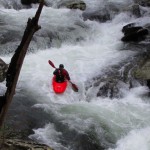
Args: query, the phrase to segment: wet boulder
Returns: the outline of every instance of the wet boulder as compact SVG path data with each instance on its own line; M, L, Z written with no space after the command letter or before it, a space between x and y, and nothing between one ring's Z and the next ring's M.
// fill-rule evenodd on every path
M137 27L133 26L136 24L132 23L130 24L129 24L125 26L122 28L122 33L123 31L124 35L126 35L136 32L141 29L143 28L140 26L135 26Z
M131 34L126 34L121 40L125 42L134 41L134 42L138 42L146 39L146 35L148 35L148 30L146 29L140 29L137 31L129 33Z
M114 2L115 3L109 2L108 3L103 5L104 6L99 6L101 7L94 9L96 10L90 10L84 11L82 15L85 21L86 20L88 19L92 21L94 20L100 22L105 22L114 18L117 14L121 12L122 6L119 5Z
M36 3L40 3L41 0L21 0L21 3L24 5L29 5L33 3L36 4Z
M144 64L140 66L139 66L132 71L131 73L134 78L138 80L145 81L148 88L150 89L150 59L149 59L147 60L146 60Z
M100 22L107 22L105 21L110 20L111 17L110 16L109 10L108 12L106 9L103 9L101 10L90 12L83 12L82 17L83 15L84 20L87 20L88 19L92 21L94 20Z
M136 16L134 17L138 17L138 18L142 16L141 13L141 12L139 4L134 4L129 6L124 8L123 11L128 12L132 15Z
M86 4L85 3L81 1L82 2L76 3L76 2L68 4L66 7L70 9L79 9L83 11L86 9Z
M81 0L73 0L69 1L60 1L58 4L58 8L67 7L65 8L74 9L79 9L83 11L86 9L86 5L85 2L84 2Z
M6 73L8 68L8 66L0 57L0 82L3 82L4 81L6 77Z
M138 17L142 17L141 16L140 8L138 4L134 4L136 5L133 5L131 10L134 16Z
M132 72L133 76L137 79L148 80L150 80L150 59L148 60L143 64L145 65L141 65L143 66L137 68Z
M147 6L150 7L150 1L148 0L134 0L134 2L142 6L147 7Z
M101 96L102 97L109 97L110 98L117 97L119 92L119 89L118 89L116 80L112 79L110 79L112 80L108 79L104 82L101 82L101 84L98 91L97 96L97 97Z
M146 37L149 33L148 29L144 28L140 26L133 26L136 24L132 23L134 24L129 24L123 27L122 31L124 34L124 36L121 40L124 42L129 42L131 41L138 42L146 39Z

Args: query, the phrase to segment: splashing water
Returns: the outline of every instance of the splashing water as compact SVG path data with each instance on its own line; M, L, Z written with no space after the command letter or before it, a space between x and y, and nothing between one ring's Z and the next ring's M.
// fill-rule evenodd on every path
M85 83L89 80L98 75L103 74L103 69L119 63L135 53L130 50L120 51L120 49L123 43L120 40L122 36L121 30L123 26L136 20L146 24L149 17L145 17L136 19L130 16L126 13L121 13L115 16L112 20L105 23L100 23L88 20L84 21L82 17L82 12L78 10L70 10L65 8L57 9L56 4L60 1L48 1L53 4L52 7L45 7L42 12L39 23L42 27L42 29L36 33L33 39L35 43L31 43L32 47L36 51L29 51L25 58L19 79L16 91L18 99L22 97L22 101L27 101L26 103L32 100L34 104L30 106L38 110L41 109L48 115L48 124L43 118L44 126L34 129L33 128L34 134L30 135L30 138L50 146L58 150L75 150L80 149L89 150L93 149L124 150L137 150L139 149L146 150L150 149L149 139L148 135L150 131L150 119L149 115L150 105L148 99L141 96L146 93L148 89L145 87L140 86L129 90L124 89L125 97L118 99L113 99L97 97L94 93L89 103L85 93L86 88ZM32 9L22 9L18 11L13 9L8 9L4 6L4 1L0 3L1 6L0 13L2 25L0 27L2 29L1 34L3 38L8 36L7 32L10 31L18 32L18 34L10 40L8 37L6 44L2 44L0 47L3 51L0 57L8 63L9 63L13 52L18 44L28 18L33 16L37 8L37 5L33 5ZM56 95L52 89L51 81L54 69L48 63L49 58L54 63L56 67L62 62L70 74L71 79L79 88L79 92L75 94L70 85L64 94L60 95ZM96 9L103 4L107 5L108 2L114 3L114 1L103 1L93 0L95 1L84 0L87 4L87 10ZM124 5L129 5L133 1L121 0L117 3ZM1 93L5 92L5 82L1 84ZM7 52L11 50L11 54ZM37 122L41 122L40 118ZM15 40L17 36L19 39Z

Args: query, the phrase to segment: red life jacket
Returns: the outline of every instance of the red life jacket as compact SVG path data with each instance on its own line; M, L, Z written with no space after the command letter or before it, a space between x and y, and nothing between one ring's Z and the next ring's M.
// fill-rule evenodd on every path
M56 81L59 82L63 82L66 80L64 79L70 80L70 77L68 73L65 69L56 69L53 74L56 75Z

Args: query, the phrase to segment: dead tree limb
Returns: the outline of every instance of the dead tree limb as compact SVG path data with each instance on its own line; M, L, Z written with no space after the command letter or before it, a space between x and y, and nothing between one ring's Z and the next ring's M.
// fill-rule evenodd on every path
M6 85L7 89L5 95L1 98L3 101L3 106L0 113L0 127L2 127L7 112L10 104L15 93L15 90L19 76L22 65L27 51L28 47L33 36L35 32L41 28L38 24L38 21L44 4L44 0L42 0L37 11L35 15L31 20L29 17L27 24L22 40L20 44L16 50L15 53L11 59L11 61L7 72L6 79Z

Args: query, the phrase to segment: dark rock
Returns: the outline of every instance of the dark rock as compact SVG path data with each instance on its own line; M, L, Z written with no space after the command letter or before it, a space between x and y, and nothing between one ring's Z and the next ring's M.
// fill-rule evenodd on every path
M147 6L150 7L150 1L148 0L134 0L135 3L137 3L142 6L147 7Z
M32 150L30 149L35 150L52 150L51 148L43 144L39 144L32 141L27 141L16 139L7 139L7 140L5 139L1 145L1 150Z
M112 98L114 97L114 91L117 91L115 90L119 91L117 88L116 83L112 80L113 81L109 81L104 84L104 85L99 88L99 93L98 91L97 96L107 97Z
M1 112L3 107L6 101L6 97L4 96L0 96L0 114Z
M148 29L143 29L145 28L138 30L137 33L139 36L144 36L149 34L149 33Z
M0 82L3 82L4 81L6 77L6 73L8 68L8 66L1 58L0 61Z
M132 6L132 11L133 15L135 15L137 17L141 17L140 8L138 4Z
M135 23L130 23L132 24L129 24L123 27L122 31L124 34L124 36L121 40L125 42L133 41L137 41L138 42L146 39L146 35L150 34L149 33L148 29L144 28L140 26L135 26Z
M135 23L131 23L126 25L122 28L122 32L125 33L126 30L132 27L135 27Z
M92 12L84 12L82 15L85 21L86 20L88 19L93 21L94 20L101 22L106 22L104 21L110 20L110 16L109 12L105 9L103 9L98 11Z
M29 5L33 3L35 4L36 3L40 3L40 0L21 0L21 3L24 5Z
M140 8L139 4L132 4L134 5L127 6L122 10L131 14L129 15L134 15L136 17L141 17L142 16L142 12Z
M136 42L137 41L138 42L146 39L146 35L148 35L148 33L149 33L147 29L142 29L137 30L137 29L131 29L133 30L131 31L136 30L138 31L132 32L130 34L126 34L121 40L125 42L133 41Z
M141 27L132 27L124 29L124 34L126 35L137 32L139 30L143 28Z
M147 85L150 90L150 79L147 80Z

